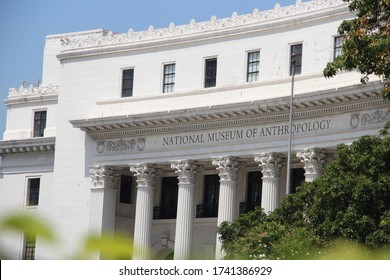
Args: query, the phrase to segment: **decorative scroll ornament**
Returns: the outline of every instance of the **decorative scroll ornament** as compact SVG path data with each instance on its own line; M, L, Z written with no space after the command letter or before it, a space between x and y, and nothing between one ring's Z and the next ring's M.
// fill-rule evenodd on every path
M175 170L175 171L178 175L179 184L195 184L197 173L199 169L199 166L196 161L178 161L171 164L171 168Z
M105 166L95 165L89 171L90 176L95 187L100 185L106 188L115 188L115 180L118 176L113 167L109 166Z
M156 168L154 164L150 164L146 163L148 164L141 164L135 165L130 168L130 171L134 173L137 178L138 187L153 187L154 185L154 181L155 177L158 173L158 169Z
M263 153L259 155L255 156L254 161L259 162L259 166L262 167L262 171L263 177L268 178L279 178L280 176L281 169L285 161L285 156L279 153L275 153L271 152L273 153Z
M235 27L239 25L247 25L259 23L279 18L313 12L324 9L343 5L348 6L341 0L316 0L305 2L298 0L295 5L291 5L283 7L276 5L274 9L262 11L255 9L252 14L238 15L234 12L231 17L227 18L218 19L213 15L209 21L196 23L193 19L188 25L181 25L177 26L171 23L167 28L156 29L152 25L145 31L135 32L131 29L126 33L115 34L111 32L95 33L87 36L71 35L61 38L61 42L65 50L82 48L103 46L115 44L120 44L159 39L205 32L206 31L218 30L231 27Z
M323 174L323 168L327 158L329 157L329 155L325 153L325 150L318 148L314 147L314 148L305 149L304 151L300 152L297 153L297 157L300 158L302 163L304 163L305 175L312 174L318 175Z
M242 162L239 161L237 157L231 156L226 156L228 157L223 157L215 159L212 162L213 165L218 167L216 169L219 171L220 181L237 181L238 172L240 167L242 166Z
M350 122L351 127L354 129L360 126L361 127L365 127L377 124L379 124L383 123L389 119L390 119L390 109L386 110L377 110L372 112L366 113L356 113L351 115Z
M97 150L99 153L108 152L116 152L131 151L135 150L138 151L142 151L145 149L146 143L146 138L139 138L135 139L124 139L105 141L98 141L97 144Z

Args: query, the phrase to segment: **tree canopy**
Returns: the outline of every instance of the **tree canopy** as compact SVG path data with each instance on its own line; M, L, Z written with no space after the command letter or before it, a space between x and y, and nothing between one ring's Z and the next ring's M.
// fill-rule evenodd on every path
M325 77L333 77L338 71L345 70L350 71L357 70L363 74L361 81L365 84L368 80L368 76L373 74L382 77L384 82L382 93L385 99L390 99L390 0L342 0L349 3L350 10L356 13L356 18L349 20L344 20L338 29L338 33L345 36L342 54L336 58L333 62L328 63L323 72Z
M219 229L223 246L227 253L227 258L238 259L291 259L322 258L321 253L336 240L341 239L372 249L379 248L388 249L386 256L390 258L390 137L364 136L350 145L338 145L338 157L328 164L322 177L310 183L305 183L297 189L296 193L289 195L274 212L268 215L264 214L261 209L241 216L231 223L223 223ZM381 258L373 256L366 257Z

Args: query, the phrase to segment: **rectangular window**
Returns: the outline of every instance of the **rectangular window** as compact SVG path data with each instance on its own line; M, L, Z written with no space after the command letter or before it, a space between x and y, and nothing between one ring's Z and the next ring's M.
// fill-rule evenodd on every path
M123 70L122 77L122 97L129 97L133 95L133 91L134 73L134 69L125 69L127 70Z
M34 112L34 126L33 137L43 137L44 135L44 131L46 127L47 112L45 111L38 111Z
M119 202L122 203L127 204L131 204L131 200L132 184L132 176L122 175L121 174L120 185L120 193Z
M335 59L340 55L342 54L342 48L345 37L343 34L342 36L338 36L334 37L334 59Z
M260 56L260 52L258 51L254 52L252 52L248 53L247 66L247 82L253 82L258 80L259 76L259 70Z
M294 168L293 170L292 168L291 181L291 193L295 193L296 192L296 188L302 184L305 180L305 170L302 168Z
M176 177L166 177L162 178L162 189L161 202L160 215L160 219L175 219L176 217L177 211L178 189L178 178Z
M40 178L35 178L31 179L28 179L28 191L27 206L37 206L39 202L40 181Z
M203 213L203 217L218 217L219 190L220 188L219 175L217 174L213 175L207 175L205 176L204 189L204 196Z
M36 236L34 235L26 235L25 233L25 242L23 259L26 260L35 260L35 256L36 240Z
M214 87L216 86L217 67L217 58L213 58L209 59L206 59L205 62L205 79L204 86L205 88Z
M163 86L163 91L164 93L168 92L172 92L174 91L175 83L175 64L166 64L168 65L164 65L164 69Z
M296 44L290 46L290 75L292 75L293 73L293 68L295 76L297 74L301 74L302 68L302 44ZM294 65L292 64L293 60L295 61Z

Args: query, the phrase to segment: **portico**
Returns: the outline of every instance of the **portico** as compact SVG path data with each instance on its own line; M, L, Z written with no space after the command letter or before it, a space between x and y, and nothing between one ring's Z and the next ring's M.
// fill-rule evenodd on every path
M225 256L215 229L224 221L233 221L241 212L249 211L248 204L261 207L268 213L277 208L285 192L287 147L286 118L288 106L281 104L285 101L281 97L268 106L261 106L260 102L204 109L194 109L189 112L172 112L159 114L160 118L150 115L139 116L136 120L124 117L109 119L80 120L70 122L86 132L96 143L95 161L103 166L103 172L131 171L136 181L136 195L133 217L134 232L127 230L134 239L134 259L149 259L162 248L161 239L169 241L163 248L173 250L175 259L190 259L204 256L206 250L210 257L220 259ZM296 96L293 131L294 139L292 168L298 171L294 182L313 181L323 173L326 162L330 160L341 137L346 141L370 128L379 126L390 113L376 91L352 93L347 88L340 91L337 98L328 93L323 95L311 94L310 98ZM106 219L116 219L109 207L103 207L96 203L91 205L91 217L102 210ZM357 113L368 103L378 108ZM106 190L101 194L113 203L115 198ZM91 188L92 196L97 191ZM101 204L107 200L101 197ZM118 140L117 135L123 135Z

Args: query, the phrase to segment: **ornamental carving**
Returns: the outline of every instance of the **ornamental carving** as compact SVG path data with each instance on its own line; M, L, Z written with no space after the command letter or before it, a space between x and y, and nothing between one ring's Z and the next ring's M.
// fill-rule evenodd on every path
M280 176L281 168L282 168L285 161L286 160L284 155L279 153L275 153L271 152L273 153L263 153L259 155L255 156L254 161L259 162L259 166L263 168L262 169L263 178L279 178Z
M171 168L175 170L175 171L178 175L179 184L195 184L197 173L199 169L199 166L196 161L179 161L171 164Z
M97 144L97 149L98 153L108 152L129 151L143 151L145 148L146 142L146 138L138 138L136 139L124 139L105 141L98 141Z
M356 113L351 115L350 122L351 127L354 129L360 126L361 127L371 126L372 125L384 123L386 121L390 118L390 109L386 110L377 110L372 112L366 113Z
M95 187L99 186L99 185L106 188L115 188L115 180L118 176L119 175L115 172L113 167L109 166L105 166L95 165L89 171L90 176Z
M137 178L137 187L153 187L154 185L154 180L157 174L158 174L158 170L155 166L154 164L139 164L131 167L130 170L133 174L134 173Z
M242 162L239 161L237 157L231 156L226 156L228 157L223 157L216 159L212 160L212 164L218 168L215 168L219 171L220 181L237 181L238 172L240 167L242 166Z
M24 87L22 84L18 89L14 88L10 88L8 97L26 96L37 95L55 94L58 93L58 86L52 85L50 84L46 86L40 85L39 87L35 87L32 85L28 86L30 87Z
M300 152L297 153L297 157L301 159L301 162L305 164L304 165L305 175L314 174L314 175L318 175L323 174L323 168L327 158L329 157L329 155L325 153L325 150L318 148L311 148L309 149L305 149L304 151Z
M61 38L61 42L65 50L89 47L105 46L105 45L129 43L157 39L200 33L207 31L218 30L231 27L235 27L241 25L249 25L284 17L297 15L312 12L331 7L335 7L345 5L342 0L315 0L302 3L302 0L297 0L295 5L291 5L283 7L277 4L274 9L262 11L256 9L251 13L243 15L238 15L234 11L231 17L227 18L218 19L213 15L209 21L196 23L194 19L187 25L176 25L171 22L167 28L154 29L151 25L146 31L135 32L130 28L127 33L116 34L111 31L102 34L98 33L89 34L88 36L82 35L71 35Z

